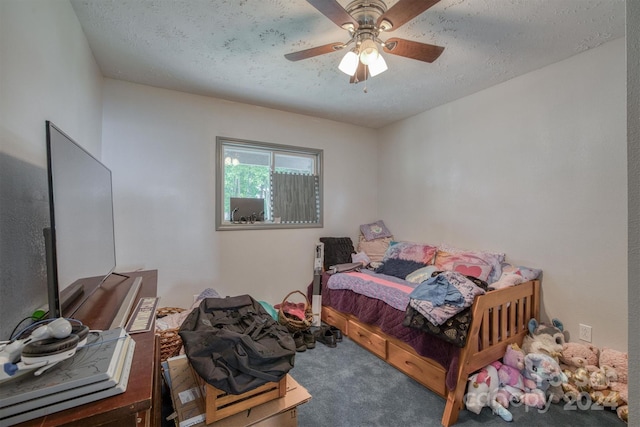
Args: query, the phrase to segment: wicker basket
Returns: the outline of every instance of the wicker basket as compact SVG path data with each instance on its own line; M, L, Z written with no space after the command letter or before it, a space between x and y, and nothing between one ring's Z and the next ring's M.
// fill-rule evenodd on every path
M287 327L289 331L293 333L308 330L311 326L313 322L313 314L311 306L305 294L297 290L289 293L283 300L278 309L278 319L279 323ZM304 310L305 318L304 320L289 316L286 315L283 309L288 298L295 293L301 294L304 299L305 308Z
M160 358L162 362L166 361L168 358L176 356L179 354L182 347L182 341L178 333L179 328L170 328L172 329L160 330L155 331L156 336L159 336L160 348ZM170 314L179 313L186 309L175 307L163 307L156 310L156 317L161 318Z

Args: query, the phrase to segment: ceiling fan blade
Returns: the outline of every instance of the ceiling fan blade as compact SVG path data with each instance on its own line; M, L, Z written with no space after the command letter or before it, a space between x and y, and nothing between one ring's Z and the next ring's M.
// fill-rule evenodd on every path
M353 28L353 30L357 29L359 25L357 21L335 0L307 0L310 4L316 8L317 10L339 26L346 29Z
M296 61L313 57L337 51L345 47L345 44L339 42L311 48L304 50L296 52L285 54L285 58L291 61Z
M441 0L400 0L395 4L382 15L378 18L377 27L384 31L392 31L398 28L422 13L440 1Z
M436 60L444 50L444 47L428 44L413 41L397 38L391 38L384 43L383 51L387 53L410 58L430 63Z
M351 83L357 83L365 81L368 77L368 69L362 62L358 61L358 66L356 71L352 77L351 75L350 82Z

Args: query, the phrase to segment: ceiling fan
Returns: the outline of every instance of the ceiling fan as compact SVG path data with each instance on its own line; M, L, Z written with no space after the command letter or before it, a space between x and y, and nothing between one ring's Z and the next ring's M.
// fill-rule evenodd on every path
M346 43L336 42L284 55L289 61L297 61L341 50L354 45L343 58L339 66L340 70L351 76L350 83L356 83L381 73L388 68L384 59L379 53L378 45L386 53L401 56L431 63L437 59L443 51L444 47L397 38L390 38L384 41L379 38L380 33L393 31L427 10L441 0L400 0L388 9L383 0L354 0L344 8L335 0L306 0L314 7L337 25L349 32L350 38Z

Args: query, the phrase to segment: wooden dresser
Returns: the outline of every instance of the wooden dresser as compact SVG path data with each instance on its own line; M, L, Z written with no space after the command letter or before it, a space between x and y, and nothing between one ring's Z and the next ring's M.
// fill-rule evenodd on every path
M161 408L160 348L153 329L149 332L139 333L131 335L136 344L127 390L121 394L55 413L20 424L20 426L116 426L120 427L131 426L161 426ZM136 277L142 277L142 283L135 301L142 297L157 297L157 270L126 273L129 278L118 275L112 275L99 287L96 279L83 279L85 295L79 298L82 303L68 309L76 311L73 317L81 321L92 329L100 330L109 329L112 322Z

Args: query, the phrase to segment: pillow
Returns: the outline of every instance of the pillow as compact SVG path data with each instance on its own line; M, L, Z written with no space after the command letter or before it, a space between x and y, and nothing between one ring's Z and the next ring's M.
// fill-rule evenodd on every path
M514 274L522 277L524 282L537 279L543 270L530 268L522 266L515 266L506 262L501 264L502 273L499 279L501 279L506 275Z
M370 259L365 252L362 251L351 255L352 261L352 262L356 263L360 263L365 267L370 264L371 260Z
M517 285L524 282L523 278L521 276L514 274L503 274L498 281L492 283L489 287L490 290L496 290Z
M361 234L358 246L358 252L365 252L372 262L381 262L388 248L392 238L390 237L372 240L373 241L367 241Z
M393 276L398 278L403 279L409 274L417 270L426 266L425 264L409 260L392 259L388 259L378 268L374 271L377 273Z
M319 239L324 245L324 267L325 271L329 270L329 267L334 265L348 263L352 262L351 254L355 252L351 238L347 237L341 237L337 238L333 237L323 237Z
M422 263L426 265L432 264L433 258L437 251L437 247L428 245L409 242L391 242L384 256L383 261L384 262L389 259L397 259L413 261Z
M362 234L368 242L369 241L392 236L391 232L387 228L382 220L380 220L373 223L360 225L360 229Z
M406 280L413 283L421 283L431 278L434 272L437 271L437 267L434 265L427 265L426 267L420 268L411 273L405 277L405 281Z
M481 258L471 253L453 253L441 250L438 249L435 260L435 264L440 270L447 271L453 271L455 263L460 263L484 265L491 269L492 266Z
M470 276L475 277L484 281L487 281L492 268L486 264L473 263L461 262L454 262L452 270L462 274L466 276Z
M448 265L447 271L451 269L456 261L477 263L490 265L492 269L489 275L487 282L492 283L498 280L501 274L502 269L501 265L504 261L505 257L505 253L494 253L486 251L473 251L457 248L444 244L443 244L438 247L438 252L443 251L442 256L439 252L436 256L435 264L438 265L440 256L440 264L444 263ZM460 255L460 257L452 257L451 254Z

